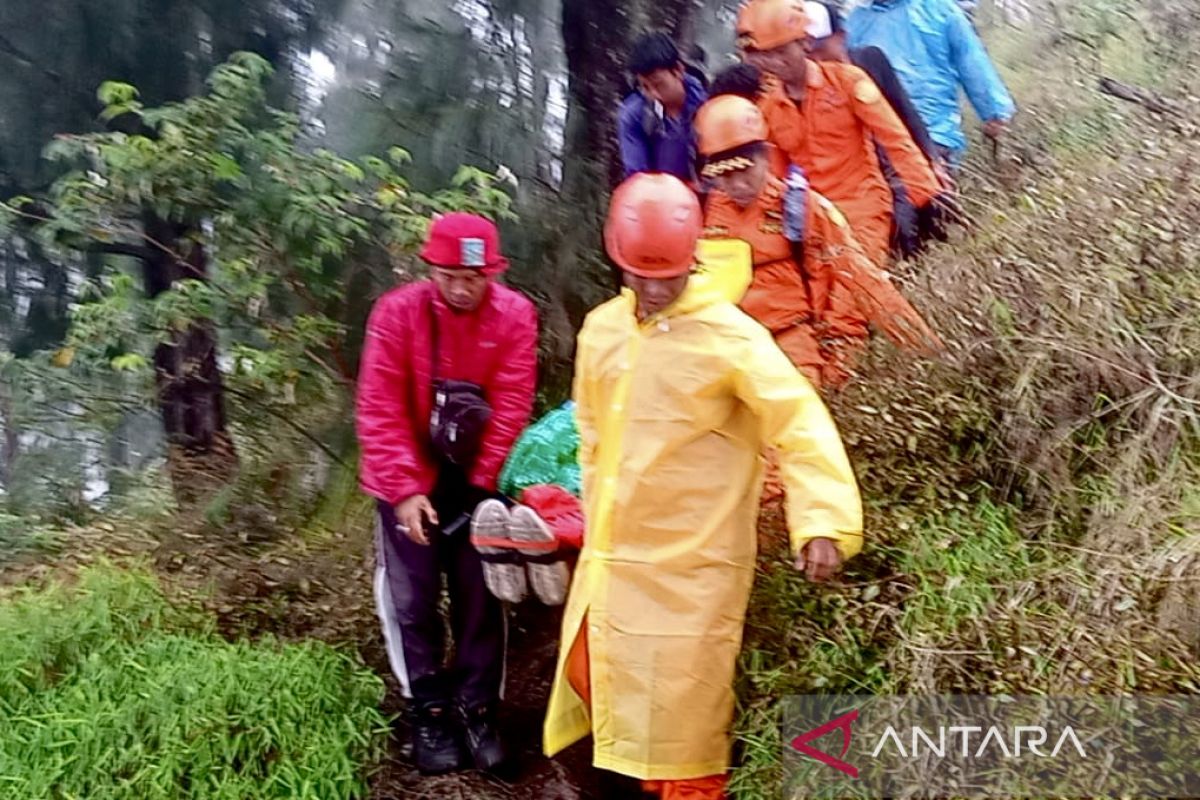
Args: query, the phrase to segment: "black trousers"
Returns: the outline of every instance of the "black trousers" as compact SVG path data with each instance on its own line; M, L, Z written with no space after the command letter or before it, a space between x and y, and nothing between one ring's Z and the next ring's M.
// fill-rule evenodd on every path
M891 248L894 255L907 258L919 253L922 249L921 224L919 212L910 199L906 189L902 185L893 188L893 211L894 215Z
M384 502L378 502L377 559L375 594L390 663L405 696L420 704L460 701L469 708L497 701L502 693L506 628L503 607L485 586L480 558L469 542L469 515L488 494L469 486L461 470L444 468L430 500L437 513L441 527L426 531L430 545L416 544L397 528L395 510ZM443 574L448 588L450 628L454 644L452 662L446 666L445 624L440 611Z

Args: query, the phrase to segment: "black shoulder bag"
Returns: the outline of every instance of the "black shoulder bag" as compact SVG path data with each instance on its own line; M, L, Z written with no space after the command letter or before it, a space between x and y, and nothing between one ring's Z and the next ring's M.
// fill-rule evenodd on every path
M435 304L431 295L428 304L431 322L433 402L430 423L430 438L433 451L441 460L468 470L477 456L487 424L492 416L492 409L487 401L483 387L468 381L441 379L439 367L440 357L438 319Z

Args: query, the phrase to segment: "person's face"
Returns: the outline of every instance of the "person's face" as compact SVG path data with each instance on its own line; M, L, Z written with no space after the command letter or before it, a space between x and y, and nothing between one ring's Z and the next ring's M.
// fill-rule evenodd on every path
M482 270L470 268L456 268L434 267L432 271L432 278L444 302L454 310L461 312L472 312L482 303L489 283L489 278Z
M754 156L752 166L745 169L728 172L713 179L717 189L726 195L740 208L747 208L756 201L761 194L766 183L769 172L769 160L763 152Z
M806 72L806 63L807 55L804 42L794 41L779 47L768 50L759 50L751 48L745 48L742 53L742 60L765 73L774 75L786 83L798 82L804 79Z
M680 108L684 106L686 99L686 93L682 66L671 69L659 69L645 75L638 75L639 87L645 95L657 101L667 108Z
M676 301L686 288L689 278L688 272L673 278L647 278L624 272L624 282L636 295L638 307L638 317L643 319L663 311Z
M818 61L849 62L849 56L844 32L840 31L827 37L817 40L810 40L808 47L810 57Z

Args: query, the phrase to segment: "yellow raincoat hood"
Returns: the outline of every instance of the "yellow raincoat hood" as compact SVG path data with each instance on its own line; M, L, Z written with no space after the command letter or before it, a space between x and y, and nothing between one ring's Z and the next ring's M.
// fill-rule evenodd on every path
M670 309L669 313L683 313L720 302L739 304L753 282L752 251L750 245L742 240L732 239L718 240L700 240L696 252L696 264L683 297Z
M638 324L634 295L627 291L590 313L579 335L574 393L581 439L580 454L587 533L565 612L559 661L544 732L544 747L549 755L592 733L596 766L641 779L686 779L721 773L728 767L733 675L755 566L757 513L762 477L760 453L768 445L778 451L782 479L788 491L788 523L794 548L815 537L831 538L848 558L861 548L862 514L856 483L834 424L817 393L776 346L768 331L735 307L751 281L750 246L738 241L706 241L697 254L698 264L683 294L671 308ZM592 698L591 714L565 678L566 656L583 625L587 624Z
M739 304L753 282L752 250L748 243L737 239L714 239L698 241L695 256L696 261L684 291L674 303L653 317L644 321L643 325L653 325L676 316L685 315L719 303ZM627 287L609 304L622 304L632 315L636 307L636 295Z

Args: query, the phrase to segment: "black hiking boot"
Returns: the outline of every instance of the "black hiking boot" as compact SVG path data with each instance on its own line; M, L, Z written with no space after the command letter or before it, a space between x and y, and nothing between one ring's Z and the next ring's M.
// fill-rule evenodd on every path
M412 716L411 728L413 759L419 772L425 775L439 775L463 769L465 765L465 756L455 729L455 722L448 704L435 702L416 707Z
M658 795L644 791L641 781L633 778L604 770L595 770L597 788L599 792L600 800L652 800Z
M496 772L507 762L507 754L496 729L494 704L484 704L470 708L459 707L465 732L466 744L476 768L483 771Z

